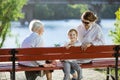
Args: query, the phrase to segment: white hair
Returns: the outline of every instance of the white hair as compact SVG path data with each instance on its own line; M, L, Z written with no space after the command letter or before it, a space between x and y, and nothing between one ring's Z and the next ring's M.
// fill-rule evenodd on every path
M29 27L30 31L35 32L36 32L36 30L44 26L42 22L39 20L32 20L29 25Z

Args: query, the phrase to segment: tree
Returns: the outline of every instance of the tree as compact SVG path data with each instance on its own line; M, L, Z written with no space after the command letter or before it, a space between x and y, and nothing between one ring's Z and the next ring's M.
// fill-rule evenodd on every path
M116 21L114 25L115 25L115 30L110 32L110 36L112 36L114 44L115 43L116 44L120 44L120 7L115 13L116 17Z
M0 49L2 47L6 37L9 32L10 26L10 22L14 20L17 20L24 17L24 15L21 11L23 10L21 10L24 5L26 4L27 0L0 0Z

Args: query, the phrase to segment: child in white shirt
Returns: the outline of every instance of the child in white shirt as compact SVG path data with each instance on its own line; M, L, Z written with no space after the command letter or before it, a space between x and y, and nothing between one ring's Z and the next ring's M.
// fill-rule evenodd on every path
M70 59L72 60L64 60L63 63L64 69L63 67L64 73L64 79L62 80L70 80L70 72L74 70L77 71L78 78L77 76L76 79L75 78L71 80L80 80L82 79L82 70L79 64L76 63L78 62L74 59ZM65 45L66 48L68 48L72 46L80 46L81 45L77 38L78 36L78 34L76 30L74 29L70 29L68 33L68 36L70 41L66 44Z

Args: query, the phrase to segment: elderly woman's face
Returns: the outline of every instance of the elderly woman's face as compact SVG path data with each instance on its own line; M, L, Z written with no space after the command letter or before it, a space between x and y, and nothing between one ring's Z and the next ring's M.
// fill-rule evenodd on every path
M41 35L42 35L44 31L44 27L40 27L37 31L38 34Z

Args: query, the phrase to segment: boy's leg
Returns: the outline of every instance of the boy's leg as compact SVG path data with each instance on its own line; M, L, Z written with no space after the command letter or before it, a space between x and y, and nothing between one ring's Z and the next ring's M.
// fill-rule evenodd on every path
M63 66L64 74L64 79L62 80L70 80L70 73L71 67L69 62L63 62L63 64L64 68Z
M70 72L72 76L72 80L77 80L77 75L74 69L71 67L71 71Z
M80 66L81 65L78 65L75 61L71 63L74 70L75 69L77 72L78 76L77 80L81 80L82 78L82 70Z
M77 80L77 76L76 72L72 74L72 80Z

